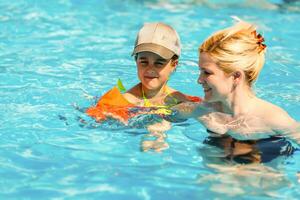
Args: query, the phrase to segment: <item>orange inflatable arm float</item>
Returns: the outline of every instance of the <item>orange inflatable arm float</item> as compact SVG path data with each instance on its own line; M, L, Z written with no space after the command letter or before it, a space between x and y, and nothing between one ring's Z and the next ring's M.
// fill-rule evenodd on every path
M130 108L134 107L134 105L128 102L123 96L120 92L116 86L109 91L101 97L96 106L91 107L86 110L86 114L94 118L98 121L102 121L107 119L107 117L111 117L119 120L125 123L129 120L128 119L132 117L132 115L129 111L129 107Z
M130 108L139 107L127 101L120 92L118 88L116 87L115 87L106 93L101 97L96 105L91 107L86 110L86 114L94 118L98 121L103 121L107 119L109 117L116 119L124 123L125 124L127 124L128 120L138 114L137 112L130 112ZM190 101L195 102L201 102L202 100L201 98L193 96L187 96L186 94L186 98Z

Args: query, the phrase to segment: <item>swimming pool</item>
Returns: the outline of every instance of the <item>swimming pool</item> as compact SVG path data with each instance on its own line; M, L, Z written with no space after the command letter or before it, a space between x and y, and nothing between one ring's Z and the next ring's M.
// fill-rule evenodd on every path
M92 128L81 124L77 118L89 119L84 114L75 109L73 105L83 108L94 104L96 100L87 97L100 96L116 84L118 78L121 78L126 88L133 86L137 81L134 62L130 56L136 33L143 23L149 21L163 21L173 26L180 34L183 46L180 66L170 80L171 86L186 93L200 96L204 95L197 83L197 50L200 43L212 32L232 24L231 15L257 23L265 35L268 51L267 62L256 85L258 95L284 108L296 119L300 122L300 59L299 55L300 29L298 21L300 13L299 3L285 3L280 0L265 2L255 6L238 1L202 3L206 1L149 1L91 0L87 2L76 0L39 1L31 0L11 2L1 0L0 5L0 86L0 199L162 199L296 199L300 197L299 181L300 155L299 151L289 158L279 158L270 163L250 165L242 165L212 161L208 155L216 153L217 149L202 143L208 135L201 125L192 120L175 125L167 132L170 148L160 153L140 151L140 143L145 131L141 129L124 129L109 127Z

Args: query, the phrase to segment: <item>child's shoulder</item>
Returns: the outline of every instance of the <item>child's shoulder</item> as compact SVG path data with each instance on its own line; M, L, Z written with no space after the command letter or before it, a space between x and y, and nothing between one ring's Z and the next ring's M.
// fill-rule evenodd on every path
M123 97L128 101L134 104L139 104L140 100L141 102L140 98L140 94L139 87L140 86L136 85L130 89L124 93L123 92Z

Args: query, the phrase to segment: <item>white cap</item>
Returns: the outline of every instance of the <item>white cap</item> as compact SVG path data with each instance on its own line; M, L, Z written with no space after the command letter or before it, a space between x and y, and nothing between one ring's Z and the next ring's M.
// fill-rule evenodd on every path
M143 27L140 30L138 34L136 39L134 51L133 51L132 55L136 54L140 52L148 51L157 54L166 59L170 59L171 58L175 55L180 56L180 40L179 36L175 30L171 27L170 26L160 22L156 22L158 23L145 23Z

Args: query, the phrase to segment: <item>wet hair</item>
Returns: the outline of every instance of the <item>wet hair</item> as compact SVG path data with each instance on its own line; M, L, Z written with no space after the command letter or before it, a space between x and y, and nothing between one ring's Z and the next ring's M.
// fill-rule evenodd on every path
M179 59L179 56L175 54L174 54L171 59L172 60L174 61L175 60Z
M204 41L199 48L199 53L207 53L225 73L229 74L238 70L242 70L245 74L246 80L250 87L257 78L263 66L265 61L265 56L266 46L264 43L263 45L264 39L261 35L256 33L256 27L252 24L243 21L239 21L238 23L233 26L223 30L221 30L213 34Z

